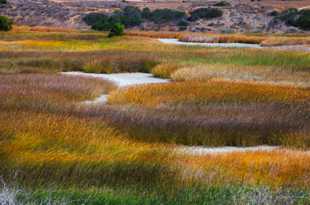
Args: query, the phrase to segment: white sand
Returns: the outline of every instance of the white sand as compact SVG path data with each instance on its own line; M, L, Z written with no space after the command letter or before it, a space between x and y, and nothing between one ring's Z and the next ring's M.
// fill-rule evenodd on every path
M228 147L230 146L222 147L212 147L192 146L178 146L175 150L177 153L182 154L197 156L201 156L211 154L222 154L236 152L247 152L264 151L264 152L268 151L272 151L280 148L277 146L271 146L263 145L263 146L243 147Z
M145 84L162 83L166 83L170 80L153 77L153 75L148 73L126 73L106 74L96 74L92 73L74 72L63 72L63 74L87 77L99 78L101 79L110 81L114 83L119 87L125 87L137 85Z
M209 43L189 42L183 42L177 39L166 39L162 38L164 39L159 39L160 42L166 44L180 45L187 46L194 46L209 47L213 47L232 48L255 48L260 49L262 48L267 49L286 50L299 51L303 51L310 52L310 49L309 45L293 45L273 46L266 46L264 47L258 44L237 43Z
M74 76L78 76L94 78L98 78L104 80L110 81L116 85L120 88L131 86L146 84L161 83L166 83L170 81L166 79L155 78L152 74L144 73L127 73L105 74L96 74L92 73L74 72L63 72L62 74ZM101 105L106 103L107 101L108 96L107 94L103 94L95 99L82 102L81 104L84 105Z
M67 75L76 76L80 76L93 78L97 78L110 81L116 84L120 89L125 87L145 84L160 83L168 83L169 80L157 78L152 76L152 74L142 73L128 73L106 74L96 74L77 72L64 72L63 74ZM264 151L270 151L280 148L276 146L265 146L243 147L212 147L190 146L177 146L175 149L176 153L197 156L201 156L211 154L222 154L236 152L243 152ZM83 105L91 106L104 104L107 102L108 94L104 94L95 99L82 102Z
M259 44L255 44L237 43L208 43L190 42L184 42L180 41L177 39L167 39L161 38L163 39L159 39L159 40L161 43L179 45L190 46L194 46L211 47L215 47L232 48L262 48Z

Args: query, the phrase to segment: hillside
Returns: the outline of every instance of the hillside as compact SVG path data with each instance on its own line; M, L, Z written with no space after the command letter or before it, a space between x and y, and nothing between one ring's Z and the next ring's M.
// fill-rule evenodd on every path
M181 10L188 13L197 8L206 7L212 7L220 1L211 0L191 1L173 1L169 2L152 0L145 1L141 0L119 1L113 0L9 0L7 4L0 6L0 14L11 17L17 24L24 24L34 26L58 26L74 28L85 28L86 26L82 19L82 17L89 13L99 12L102 13L110 13L120 8L130 5L142 8L148 7L152 10L165 8ZM263 0L259 1L251 0L230 0L228 5L218 7L224 12L222 17L209 20L201 20L190 23L187 30L195 32L199 31L224 32L300 32L300 30L292 27L288 27L283 24L275 23L270 15L271 11L281 11L288 8L303 8L309 6L309 1L305 0L288 1L276 0ZM179 29L173 24L154 25L150 23L145 23L139 27L144 30L170 30L174 31Z

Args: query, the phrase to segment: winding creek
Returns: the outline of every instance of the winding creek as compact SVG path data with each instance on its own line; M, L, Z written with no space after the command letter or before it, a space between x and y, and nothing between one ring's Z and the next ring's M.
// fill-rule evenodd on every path
M214 47L231 48L264 48L258 44L237 43L208 43L190 42L183 42L177 39L167 39L161 38L163 39L159 39L160 42L166 44L180 45L187 46L195 46L210 47Z
M184 42L174 38L160 38L162 39L158 39L160 43L173 45L190 46L210 47L213 48L246 48L265 49L285 50L297 51L310 52L310 45L291 45L271 46L262 46L258 44L238 43L211 43L191 42Z
M127 73L105 74L100 74L77 72L64 72L63 75L78 76L101 79L110 81L117 85L119 89L125 88L131 86L146 84L161 83L169 83L170 80L158 78L154 77L152 74L144 73ZM214 147L192 146L187 146L180 145L173 147L174 151L178 154L182 154L196 156L200 156L212 154L221 154L237 152L241 152L272 151L280 148L276 146L270 146L262 145L264 146L242 147L227 147L229 146L221 147ZM82 103L87 106L92 106L103 105L107 102L108 94L104 94L93 100L85 101Z

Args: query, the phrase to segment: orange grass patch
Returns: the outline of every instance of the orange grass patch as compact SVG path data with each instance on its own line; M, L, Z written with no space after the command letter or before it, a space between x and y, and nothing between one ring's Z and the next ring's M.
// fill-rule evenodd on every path
M161 104L180 103L184 103L189 102L195 103L228 102L240 103L253 102L306 102L310 100L310 93L308 89L302 89L291 87L284 87L268 85L260 85L256 84L213 81L203 83L191 81L185 82L178 82L166 84L149 85L133 87L113 92L109 98L109 104L133 104L146 106L150 107L157 106Z
M310 165L309 167L310 156L309 152L282 150L278 151L233 153L203 156L198 156L192 157L186 156L180 161L187 166L192 167L196 172L196 177L207 183L224 184L235 183L257 185L266 185L274 187L300 187L309 188L310 180ZM197 175L197 172L201 173Z
M169 160L165 151L161 152L161 146L133 142L126 139L126 136L102 122L94 120L83 119L67 115L41 114L33 112L9 111L0 111L0 157L2 165L0 172L1 176L9 176L13 173L19 173L17 177L24 184L42 184L59 182L59 184L92 185L100 185L111 182L128 184L133 183L144 183L148 185L156 182L161 175L161 169L165 169Z

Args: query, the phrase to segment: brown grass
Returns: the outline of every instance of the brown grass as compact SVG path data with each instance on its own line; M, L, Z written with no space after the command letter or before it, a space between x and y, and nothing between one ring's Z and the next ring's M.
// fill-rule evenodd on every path
M112 83L94 79L89 79L81 77L72 77L60 75L32 74L20 74L16 75L1 75L0 80L0 93L1 99L0 105L3 109L7 108L22 109L37 109L42 111L50 109L55 109L57 108L63 110L69 106L71 106L81 101L94 98L115 88L115 87Z

